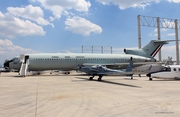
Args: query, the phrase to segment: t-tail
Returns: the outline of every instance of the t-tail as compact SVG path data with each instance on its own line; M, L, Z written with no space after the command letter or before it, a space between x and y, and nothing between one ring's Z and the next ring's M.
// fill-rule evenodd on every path
M124 49L124 52L127 54L139 55L140 56L151 58L152 61L156 61L155 60L154 58L159 51L163 45L168 44L168 42L174 41L176 40L168 40L164 41L158 40L151 40L148 44L141 49Z

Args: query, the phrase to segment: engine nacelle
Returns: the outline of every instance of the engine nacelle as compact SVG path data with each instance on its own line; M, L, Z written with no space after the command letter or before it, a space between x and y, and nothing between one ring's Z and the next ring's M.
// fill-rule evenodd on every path
M134 62L151 62L152 61L151 58L144 57L140 56L133 56L132 58L131 56L131 61Z
M124 49L124 53L126 54L130 54L142 56L147 56L147 55L143 50L139 49Z
M157 60L152 57L148 55L141 49L124 49L124 53L127 54L135 55L138 57L134 57L133 55L133 60L136 60L134 61L138 60L147 61L151 61L155 62Z

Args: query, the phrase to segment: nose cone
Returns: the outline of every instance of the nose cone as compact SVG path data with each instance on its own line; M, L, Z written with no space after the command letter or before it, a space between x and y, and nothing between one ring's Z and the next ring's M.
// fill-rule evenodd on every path
M9 68L9 62L11 61L7 60L4 62L4 68Z
M4 65L5 70L6 72L10 72L11 71L10 67L10 63L11 61L10 60L6 60L3 65Z

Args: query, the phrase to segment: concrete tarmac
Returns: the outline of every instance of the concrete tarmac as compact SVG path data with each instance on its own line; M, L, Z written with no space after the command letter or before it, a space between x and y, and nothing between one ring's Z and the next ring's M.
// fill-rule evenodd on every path
M88 80L89 76L83 75L84 74L73 73L69 75L59 74L55 73L51 75L48 73L38 76L19 77L17 73L1 73L0 80L0 117L180 117L180 80L171 80L153 79L153 81L149 81L147 77L144 76L140 78L135 76L133 80L131 80L130 77L122 76L104 76L102 81L98 81L96 76L93 81Z

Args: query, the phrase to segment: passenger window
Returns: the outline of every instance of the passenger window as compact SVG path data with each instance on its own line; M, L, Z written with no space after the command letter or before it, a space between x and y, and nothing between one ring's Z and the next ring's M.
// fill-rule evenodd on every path
M174 68L174 71L176 71L176 68Z

